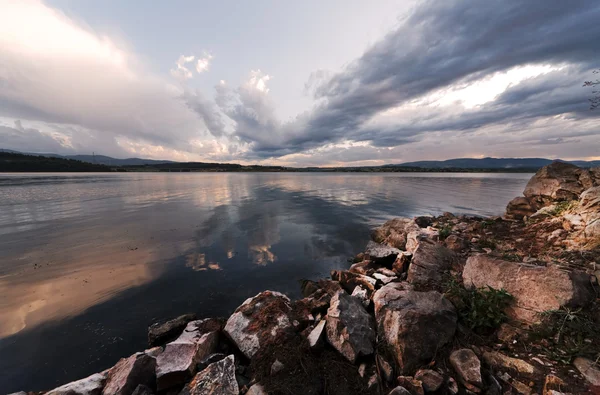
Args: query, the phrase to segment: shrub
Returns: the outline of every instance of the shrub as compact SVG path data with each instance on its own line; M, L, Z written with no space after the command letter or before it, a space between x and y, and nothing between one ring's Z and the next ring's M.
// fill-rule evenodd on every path
M460 320L473 331L480 334L487 334L492 332L508 319L505 310L512 302L513 298L505 289L497 290L490 287L478 289L466 289L459 283L453 280L448 285L446 294L454 303L457 309Z
M563 214L565 212L575 207L577 203L577 201L560 201L555 204L553 208L549 213L553 216L559 216Z
M440 240L444 240L450 235L452 231L452 228L453 227L445 225L447 226L443 226L438 232L438 233Z
M600 329L594 321L591 313L582 309L571 309L563 306L561 309L548 311L542 313L542 322L534 327L531 337L534 340L543 340L544 347L545 351L551 359L561 362L565 364L570 364L575 357L582 356L598 359L600 356L600 345L595 344L600 337Z

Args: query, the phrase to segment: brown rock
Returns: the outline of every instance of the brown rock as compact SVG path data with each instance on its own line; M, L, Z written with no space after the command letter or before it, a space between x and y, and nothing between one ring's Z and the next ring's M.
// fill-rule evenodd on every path
M425 241L421 241L418 245L414 252L408 271L407 281L414 284L420 284L437 283L441 281L443 274L449 270L458 263L458 258L455 253L444 247L438 244Z
M509 202L506 209L506 217L514 219L522 219L525 217L529 217L535 213L536 213L536 209L532 206L528 199L524 197L516 197Z
M522 374L526 374L531 375L535 373L536 369L530 364L523 360L515 358L509 357L501 353L493 351L483 352L483 360L490 366L497 369L508 369L516 371Z
M292 310L289 298L281 293L269 291L264 291L252 298L247 299L229 318L225 326L224 331L246 357L250 359L263 347L270 342L285 334L293 328L289 316Z
M428 369L421 369L415 374L414 378L422 382L422 387L426 393L436 392L444 383L444 377L439 373L435 371Z
M330 344L353 364L358 356L372 354L374 350L373 345L376 336L371 316L367 312L364 308L361 302L341 290L332 298L331 303L326 319L326 328L327 338Z
M459 252L463 250L468 246L465 240L459 236L454 234L450 234L444 241L444 243L448 249L455 252Z
M412 219L406 218L396 218L386 222L385 224L375 230L372 235L372 238L375 242L383 244L399 249L403 250L406 248L407 234L412 231L418 230L419 226Z
M441 347L451 340L455 332L457 317L454 307L444 296L437 292L417 292L412 290L410 285L403 283L392 283L383 287L375 293L373 299L380 341L387 346L395 357L397 370L402 374L407 373L430 361Z
M398 275L407 272L412 258L412 254L407 252L402 252L396 259L392 266L393 271Z
M561 162L555 162L542 168L530 179L524 191L524 195L533 204L536 209L546 206L555 201L573 200L577 200L582 192L587 188L584 186L589 178L589 173L574 165Z
M473 392L480 392L483 387L483 382L481 374L481 364L478 358L472 350L467 348L454 351L450 356L450 362L454 369L457 373L462 384L469 390Z
M542 395L553 395L557 393L563 393L565 384L559 377L552 375L547 375L545 379Z
M156 388L156 376L155 372L156 366L156 359L143 353L137 353L129 357L121 359L115 366L108 371L106 384L103 390L103 395L131 395L138 385L142 384L152 389Z
M397 386L388 393L388 395L411 395L411 393L405 388L401 386Z
M376 357L378 367L379 365L379 370L381 373L386 382L391 382L393 378L393 367L379 354Z
M365 253L365 257L369 260L374 262L378 264L384 265L388 264L390 265L394 262L396 258L401 252L398 248L391 247L386 245L380 244L373 241L369 241L366 248Z
M539 322L539 313L550 310L556 310L562 306L577 307L582 306L593 300L594 295L590 285L590 277L584 274L562 272L558 266L550 265L546 267L529 265L496 259L486 255L476 255L468 258L463 274L464 287L473 288L490 287L496 289L504 289L515 298L515 302L508 312L512 318L528 322Z
M376 280L372 278L367 276L349 272L350 271L337 271L335 270L331 272L331 276L333 280L338 281L343 288L346 292L351 293L354 291L355 287L359 286L364 289L368 292L369 296L374 292L375 288Z

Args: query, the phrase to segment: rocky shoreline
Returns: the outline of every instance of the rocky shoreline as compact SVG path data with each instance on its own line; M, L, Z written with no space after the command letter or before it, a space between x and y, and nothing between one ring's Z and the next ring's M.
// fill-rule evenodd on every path
M598 279L600 275L600 168L584 169L557 161L539 170L527 185L524 195L509 202L505 217L486 218L457 216L447 213L438 217L396 218L375 230L365 252L356 256L348 270L332 271L330 279L302 282L303 299L293 301L283 294L266 290L247 300L228 318L197 319L190 314L148 328L149 349L120 360L112 368L47 392L26 393L51 395L236 394L414 394L600 394L600 309L598 301Z

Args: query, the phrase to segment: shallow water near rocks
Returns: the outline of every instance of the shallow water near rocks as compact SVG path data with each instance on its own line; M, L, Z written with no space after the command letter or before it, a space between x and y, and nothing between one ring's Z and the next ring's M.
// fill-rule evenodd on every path
M38 174L0 174L0 394L20 390L46 390L113 366L119 358L145 348L147 325L189 312L204 316L226 316L248 297L268 288L296 297L300 294L299 279L326 277L332 269L347 268L347 259L365 248L371 229L392 217L439 214L445 211L486 216L501 214L509 200L521 193L531 174L436 173L341 174L335 173L180 173Z

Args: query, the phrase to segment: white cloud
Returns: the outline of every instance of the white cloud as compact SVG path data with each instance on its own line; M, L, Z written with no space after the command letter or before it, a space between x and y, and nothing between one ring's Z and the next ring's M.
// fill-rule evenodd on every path
M192 78L192 72L185 66L186 64L194 61L195 56L189 56L181 55L176 63L176 68L170 70L171 75L176 78L182 80L186 80Z
M198 73L202 73L208 71L210 63L213 57L211 54L207 54L205 53L204 57L198 59L196 65L196 70Z

